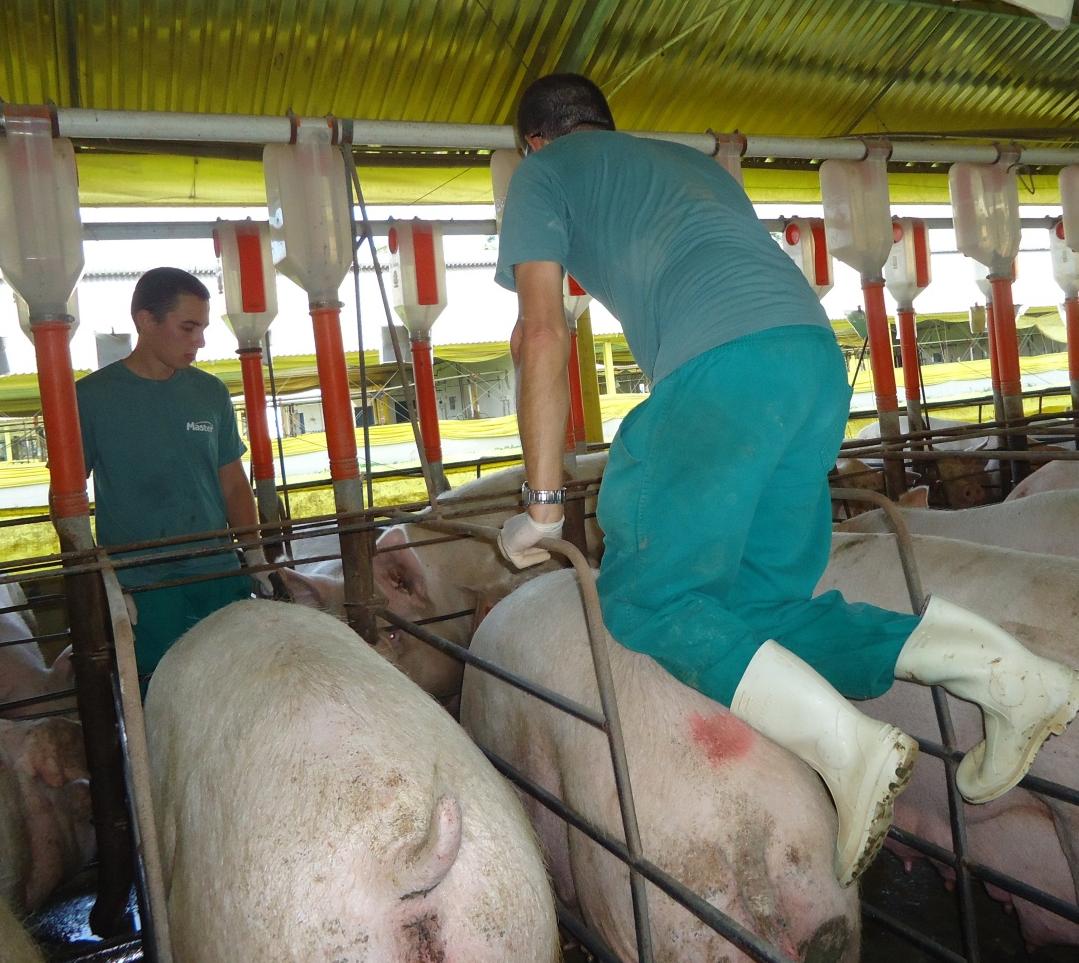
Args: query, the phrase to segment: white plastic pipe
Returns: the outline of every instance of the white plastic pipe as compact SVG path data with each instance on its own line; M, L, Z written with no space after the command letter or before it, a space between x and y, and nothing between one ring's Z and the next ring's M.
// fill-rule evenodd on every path
M290 142L293 128L289 118L246 115L94 110L74 108L57 108L56 113L61 136L79 139L149 140L261 144ZM422 148L497 150L516 147L512 126L504 125L479 125L359 120L337 120L339 129L351 130L351 142L358 145ZM803 138L748 136L744 157L813 160L836 159L861 160L868 149L862 139ZM903 141L891 145L891 162L944 163L960 161L994 163L1000 155L996 147L955 143ZM1079 163L1079 149L1039 148L1022 150L1020 160L1027 165L1062 165ZM704 133L629 131L639 136L676 142L712 155L716 149L715 137ZM299 125L326 124L326 118L299 118Z

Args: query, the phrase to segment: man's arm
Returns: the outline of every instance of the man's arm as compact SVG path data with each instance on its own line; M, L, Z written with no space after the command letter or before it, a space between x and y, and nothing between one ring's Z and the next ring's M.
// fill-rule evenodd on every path
M249 484L240 459L236 459L219 469L219 478L226 509L226 516L230 526L236 528L255 525L258 521L256 506L252 490Z
M567 371L569 336L563 308L563 273L561 265L547 260L516 264L515 276L519 305L519 316L511 338L511 352L517 372L518 397L517 414L528 483L533 490L554 490L562 487L562 458L569 405ZM555 522L562 518L563 510L560 505L533 505L527 510L536 522Z
M239 458L219 469L219 479L225 503L227 520L231 527L236 528L252 526L258 523L258 516L254 496ZM245 562L249 568L268 565L262 546L256 546L244 549ZM267 571L250 572L252 578L257 581L260 593L267 598L273 596L274 590Z

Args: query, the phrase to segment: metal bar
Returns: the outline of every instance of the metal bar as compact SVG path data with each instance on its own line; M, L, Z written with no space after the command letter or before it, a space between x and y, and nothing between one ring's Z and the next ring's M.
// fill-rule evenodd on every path
M106 553L101 551L104 566L102 576L115 649L117 673L114 677L114 694L129 806L132 813L139 901L144 950L151 963L171 963L172 957L165 884L151 789L150 765L135 650L135 640L121 586L109 565Z
M66 630L64 631L21 639L13 640L0 641L0 648L11 646L46 642L59 641L70 639L70 632Z
M603 715L607 722L606 729L626 841L630 852L635 858L641 858L642 850L612 674L606 647L607 641L593 572L582 553L570 543L560 539L544 538L537 544L554 554L562 555L571 563L577 575L582 598ZM631 868L630 878L638 949L639 963L652 963L653 953L644 879ZM491 543L497 542L498 529L469 523L433 519L424 523L435 529L473 535Z
M573 936L600 963L625 963L622 959L613 952L606 943L574 914L556 897L555 902L556 914L559 925Z
M632 854L624 844L608 835L567 805L560 799L534 783L504 760L480 746L485 755L501 773L574 828L580 831L630 867L631 872L636 871L685 908L700 920L759 963L796 963L768 943L746 929L648 860Z
M426 630L386 609L379 609L376 614L391 624L398 627L442 652L466 664L474 666L511 685L601 730L606 730L607 722L603 715L558 693L532 682L472 653L467 649Z
M961 938L968 963L981 963L973 899L973 884L968 866L968 847L963 805L955 780L955 771L958 764L954 758L947 757L942 760L945 766L951 831L956 856L957 896L959 901ZM877 493L862 490L836 489L840 496L849 500L867 501L883 508L895 535L913 612L921 614L927 601L916 565L910 532L896 505ZM930 686L942 739L949 750L955 749L955 735L945 691L940 686Z
M959 955L922 934L918 931L867 903L862 902L862 915L875 922L938 959L951 963L968 963L967 958Z

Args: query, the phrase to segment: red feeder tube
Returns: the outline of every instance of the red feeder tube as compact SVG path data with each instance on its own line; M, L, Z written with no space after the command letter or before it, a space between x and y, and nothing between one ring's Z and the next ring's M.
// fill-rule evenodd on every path
M355 430L339 318L339 305L330 307L312 307L310 312L313 320L317 367L321 390L331 477L334 482L359 478Z

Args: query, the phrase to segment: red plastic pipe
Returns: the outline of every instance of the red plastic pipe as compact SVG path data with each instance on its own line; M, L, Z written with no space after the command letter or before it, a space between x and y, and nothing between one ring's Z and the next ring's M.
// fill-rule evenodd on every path
M992 300L987 300L986 307L987 344L989 353L992 391L999 396L1000 390L999 353L996 341L996 324Z
M991 277L994 315L994 339L998 354L998 368L1002 396L1018 396L1021 392L1020 372L1014 304L1012 298L1012 281L1010 277Z
M884 280L863 280L862 285L866 303L867 329L876 403L878 413L898 412L898 405L891 335L883 296Z
M414 379L416 387L420 426L426 458L429 463L442 463L442 454L430 340L417 338L411 340L411 347Z
M921 399L920 384L920 370L917 337L915 323L915 313L912 308L899 308L898 315L901 353L905 387L905 395L909 409L913 405L916 409L920 404Z
M578 345L578 336L575 329L570 334L570 346L568 362L568 371L570 402L570 419L575 446L584 445L585 441L585 418Z
M1079 297L1065 298L1065 308L1068 352L1069 377L1073 383L1079 381Z
M331 477L333 481L359 478L355 429L339 320L339 307L313 307L310 311L313 321L317 368L321 391Z
M66 518L89 514L89 504L86 485L86 472L69 346L70 323L58 320L33 324L33 330L38 376L49 461L51 500L53 517Z
M262 367L262 349L244 349L239 352L242 372L253 473L255 480L274 480L274 466L266 410L266 398Z

